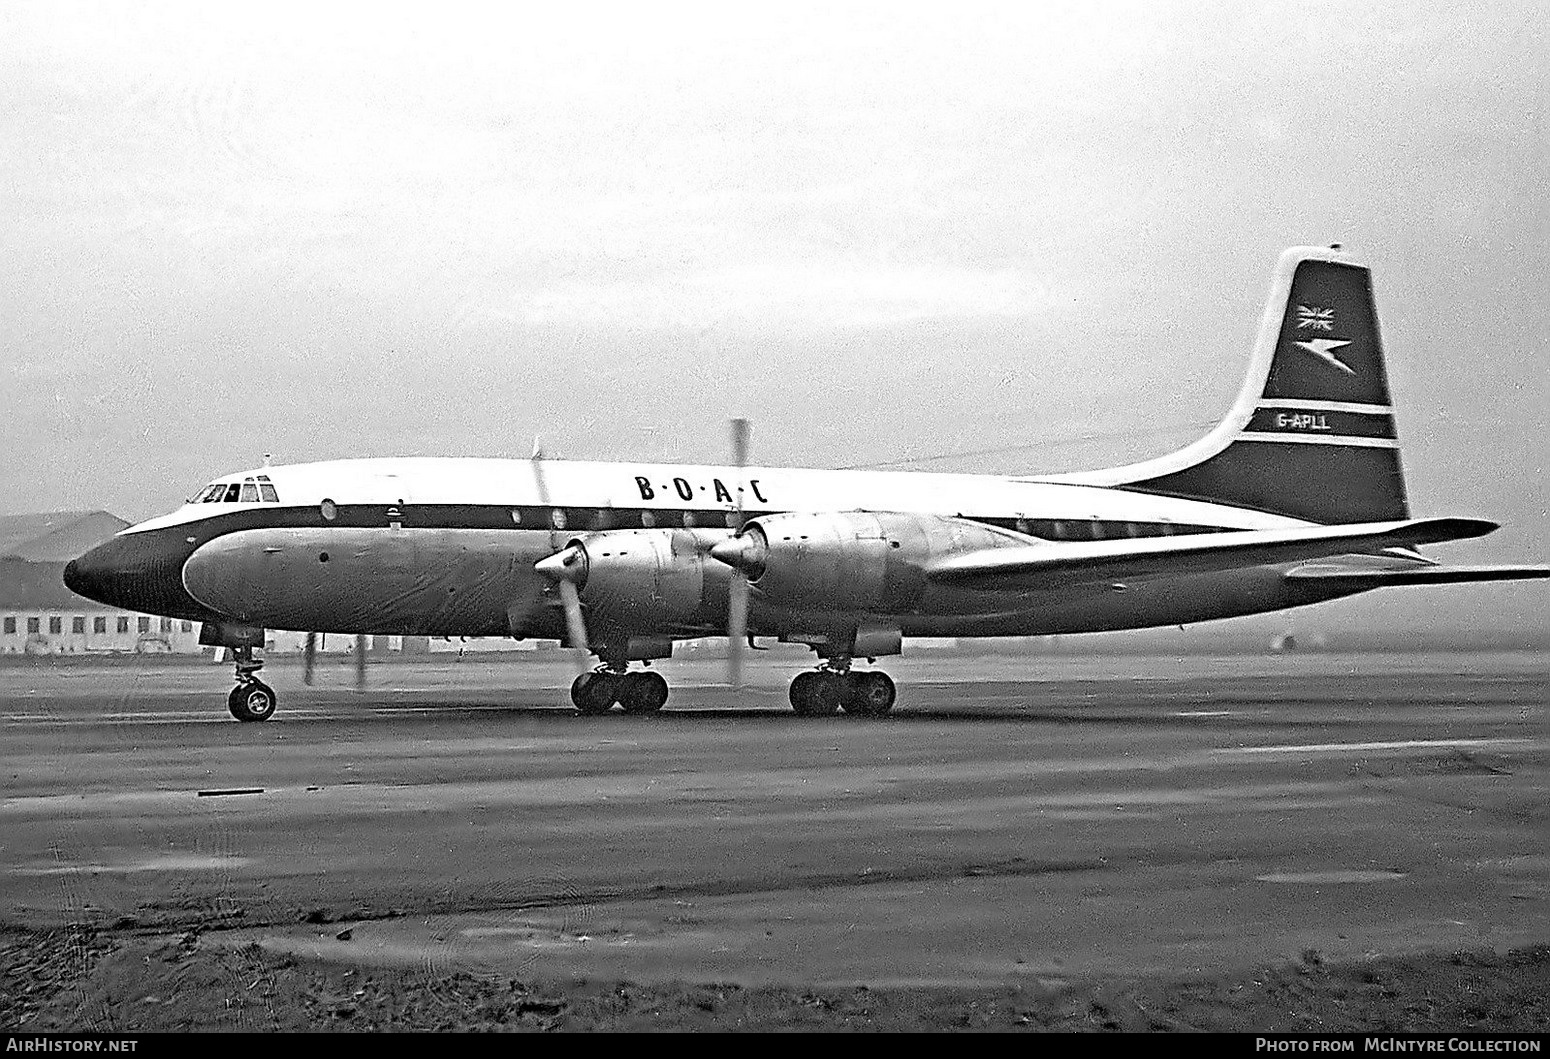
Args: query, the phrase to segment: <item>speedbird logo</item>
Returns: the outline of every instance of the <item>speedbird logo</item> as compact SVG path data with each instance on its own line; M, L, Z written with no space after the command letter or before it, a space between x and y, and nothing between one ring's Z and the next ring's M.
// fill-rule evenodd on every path
M1346 375L1356 376L1356 371L1335 357L1332 350L1351 344L1350 340L1316 339L1294 342L1295 346L1308 352Z

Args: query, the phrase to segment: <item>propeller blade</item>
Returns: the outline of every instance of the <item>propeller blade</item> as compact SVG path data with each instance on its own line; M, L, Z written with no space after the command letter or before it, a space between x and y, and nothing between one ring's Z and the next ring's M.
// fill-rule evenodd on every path
M735 689L742 688L742 654L747 633L747 620L749 597L749 586L746 576L739 570L734 569L729 582L728 621L728 684Z
M740 469L746 466L751 432L750 421L745 418L733 418L731 422L733 465ZM739 491L739 499L738 506L741 507Z
M563 604L569 639L574 650L578 671L585 671L588 666L588 657L589 649L587 635L579 597L579 591L573 581L568 579L561 579L557 584Z
M743 643L748 637L747 625L749 602L749 584L743 570L734 566L728 588L728 685L735 689L742 688ZM730 422L732 455L734 465L740 472L747 466L751 429L750 421L745 418L733 418ZM743 526L743 510L744 488L739 473L730 528L737 533Z
M551 554L560 548L560 531L554 524L540 435L534 435L530 464L537 499L547 521ZM510 602L507 607L507 622L509 631L514 635L526 629L528 621L543 604L545 599L545 586L542 579L534 584L531 593ZM564 575L551 572L543 564L550 562L555 556L551 555L534 566L537 572L553 581Z
M314 632L308 632L305 637L303 655L304 668L303 673L303 680L305 685L309 686L313 685L316 658L318 634Z
M540 436L535 436L531 459L531 465L534 482L540 506L544 511L549 527L551 551L559 549L559 531L555 524L551 506Z
M357 689L363 689L366 684L366 673L368 637L364 634L357 634L355 640L355 673Z
M583 548L573 544L535 564L535 571L556 585L563 607L568 639L575 650L578 671L586 671L589 651L589 642L580 600L578 583L586 580L587 569L586 554Z

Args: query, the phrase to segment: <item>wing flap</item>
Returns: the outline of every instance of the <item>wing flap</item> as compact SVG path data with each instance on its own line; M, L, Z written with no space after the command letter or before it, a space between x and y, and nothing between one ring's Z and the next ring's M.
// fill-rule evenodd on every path
M1498 524L1484 520L1460 518L1433 518L1268 531L1239 531L1171 537L987 549L938 561L925 571L934 583L974 589L1018 589L1092 580L1207 572L1250 566L1310 560L1349 553L1421 545L1481 536L1498 529Z

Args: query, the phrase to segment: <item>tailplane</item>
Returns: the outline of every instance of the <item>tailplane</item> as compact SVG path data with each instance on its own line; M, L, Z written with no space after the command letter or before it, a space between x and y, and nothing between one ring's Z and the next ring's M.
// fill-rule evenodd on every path
M1109 470L1057 476L1050 480L1095 484L1251 508L1325 524L1404 520L1409 512L1369 270L1331 249L1294 247L1281 254L1246 382L1227 418L1202 440L1169 456Z

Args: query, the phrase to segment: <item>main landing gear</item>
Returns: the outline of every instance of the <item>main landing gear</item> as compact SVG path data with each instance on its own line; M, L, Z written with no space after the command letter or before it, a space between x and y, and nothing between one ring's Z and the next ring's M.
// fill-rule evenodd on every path
M237 685L228 696L228 706L231 713L237 720L245 722L264 721L274 714L277 704L277 699L274 690L253 675L264 666L264 661L253 658L253 648L249 646L233 647Z
M605 665L596 670L582 674L576 678L571 687L572 701L580 713L586 715L606 714L617 702L628 714L648 714L658 712L667 701L669 694L668 683L660 674L653 672L629 672L622 668Z
M888 713L895 703L896 689L893 681L882 671L856 672L827 663L824 668L799 674L791 683L789 697L795 712L803 716L818 716L832 714L841 709L856 716L877 717Z

